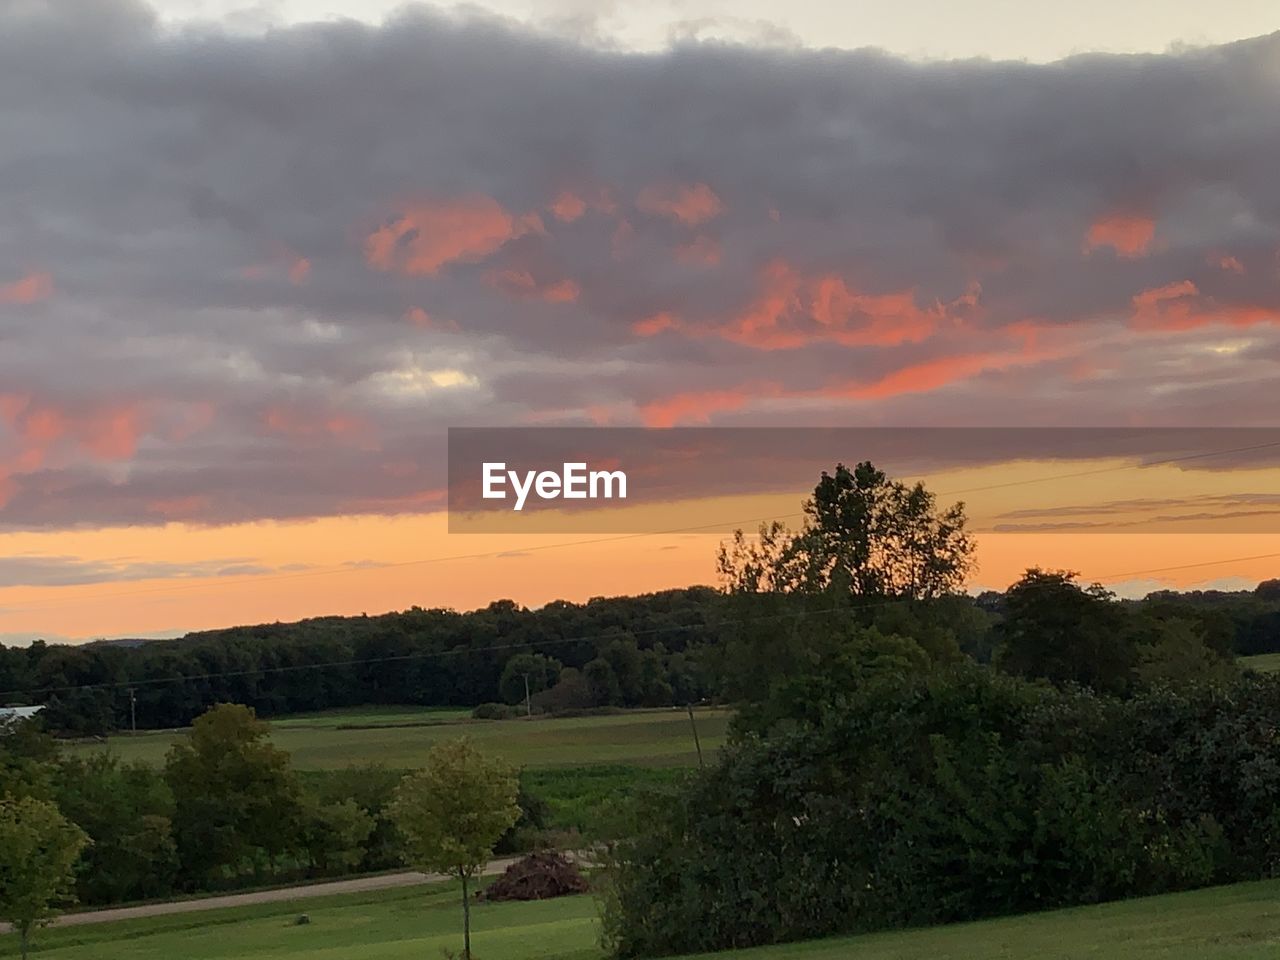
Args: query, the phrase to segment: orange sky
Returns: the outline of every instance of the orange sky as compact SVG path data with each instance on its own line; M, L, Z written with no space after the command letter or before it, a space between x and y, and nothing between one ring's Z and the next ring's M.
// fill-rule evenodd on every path
M583 600L715 581L714 556L724 532L631 534L557 533L448 534L445 513L335 517L299 522L272 522L200 527L183 525L9 534L0 537L0 554L76 558L109 564L159 560L180 567L226 557L273 572L261 575L138 580L53 587L12 587L0 591L0 634L42 634L80 638L161 633L332 614L376 613L413 606L471 609L505 597L533 607L554 599ZM978 542L978 567L971 584L1003 589L1029 565L1072 569L1136 595L1165 586L1185 587L1237 578L1255 583L1280 571L1280 531L1248 518L1235 526L1219 522L1213 532L989 532L998 514L1045 505L1078 507L1091 502L1133 503L1159 492L1162 515L1174 499L1277 483L1267 471L1180 471L1171 466L1087 474L1078 463L1066 474L1061 464L1019 464L951 472L928 481L939 494L963 491ZM768 517L793 517L801 499L792 493L618 509L635 513L635 529L682 529ZM1142 511L1132 506L1119 515L1118 531Z

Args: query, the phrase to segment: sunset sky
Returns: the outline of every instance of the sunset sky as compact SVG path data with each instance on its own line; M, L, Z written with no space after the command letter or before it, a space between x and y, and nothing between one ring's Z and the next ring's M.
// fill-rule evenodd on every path
M457 426L725 426L1280 427L1280 184L1280 12L1269 2L1028 3L537 2L489 2L465 12L349 0L0 1L0 641L157 635L230 624L425 606L475 607L506 596L528 605L713 581L717 532L616 536L446 533L444 431ZM973 587L1006 587L1026 565L1066 566L1135 594L1167 585L1247 586L1280 573L1280 524L1253 519L1280 509L1280 450L1257 461L1151 467L1104 459L942 469L925 477L940 494L962 493L986 524ZM1210 532L996 532L1011 510L1123 514L1175 501L1196 512L1213 497ZM794 514L804 489L719 490L701 485L674 512L692 523ZM1037 486L1039 500L998 488L1003 478L1064 475L1105 468L1105 481Z

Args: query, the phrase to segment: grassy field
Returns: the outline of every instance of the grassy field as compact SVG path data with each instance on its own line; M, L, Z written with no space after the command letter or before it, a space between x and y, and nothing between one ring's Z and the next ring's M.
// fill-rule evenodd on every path
M825 940L716 955L751 960L1051 960L1271 960L1280 948L1280 881L1269 881L1111 904L951 926ZM187 915L44 931L38 935L36 957L46 960L336 960L413 960L442 957L442 948L460 948L458 905L454 888L431 887ZM478 904L474 912L476 960L602 960L595 902L587 896L530 904ZM0 937L0 958L17 955L16 937ZM305 910L312 923L297 927L292 921Z
M1239 659L1239 663L1244 667L1264 673L1268 673L1280 671L1280 653L1272 653L1243 657Z
M605 764L643 766L686 766L696 763L695 744L686 713L678 710L644 710L619 714L557 719L538 718L504 721L471 721L466 713L404 708L364 709L285 718L271 723L273 743L291 753L295 767L302 770L324 770L375 763L402 770L418 766L426 750L442 739L468 735L484 750L530 769ZM127 760L139 759L159 765L171 743L183 734L169 731L112 736L106 744L86 743L68 745L70 751L83 754L108 748ZM711 751L723 743L729 715L725 711L707 710L696 714L703 751Z
M41 960L298 960L441 960L443 947L461 952L461 911L456 887L440 886L316 899L290 904L272 904L80 927L55 928L37 933L32 957ZM473 955L479 960L598 959L598 923L595 901L586 896L544 903L478 904L473 908ZM17 937L0 936L0 957L18 956ZM294 920L305 911L312 923L299 927Z

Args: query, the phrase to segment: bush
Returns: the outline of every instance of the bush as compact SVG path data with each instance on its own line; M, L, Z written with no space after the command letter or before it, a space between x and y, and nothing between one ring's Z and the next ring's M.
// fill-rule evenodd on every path
M690 779L685 789L643 798L634 811L630 838L613 845L606 862L605 931L615 953L623 957L721 950L881 928L958 921L1269 876L1280 861L1280 740L1272 733L1280 710L1280 679L1246 678L1226 687L1159 689L1124 702L1077 689L1061 691L969 666L875 683L813 724L767 740L749 737L728 748L717 765Z

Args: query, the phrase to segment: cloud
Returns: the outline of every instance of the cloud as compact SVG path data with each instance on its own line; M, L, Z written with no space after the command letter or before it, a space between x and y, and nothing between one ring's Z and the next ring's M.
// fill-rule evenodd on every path
M638 209L653 216L664 217L690 227L695 227L720 216L724 209L720 197L705 183L647 186L637 196L636 205Z
M47 298L53 294L53 280L49 273L29 273L18 279L0 286L0 304L30 304Z
M1155 234L1155 221L1148 217L1122 214L1108 214L1090 225L1085 242L1086 253L1107 246L1121 257L1128 258L1140 257L1148 253Z
M410 7L378 27L349 22L291 26L251 35L171 28L136 0L0 5L0 418L0 528L229 521L436 508L446 427L506 423L893 423L1267 423L1280 339L1274 320L1280 301L1280 195L1262 158L1280 154L1275 76L1280 36L1161 55L1074 57L1049 66L981 61L913 63L881 53L686 41L658 53L622 53L481 16ZM1248 327L1248 341L1222 346L1226 328Z
M245 559L222 559L191 563L176 563L125 559L109 560L91 560L70 556L0 556L0 589L15 587L60 587L112 582L246 576L275 573L277 569Z
M448 263L480 260L497 250L520 230L516 220L491 198L483 195L471 195L455 199L419 203L410 207L390 222L369 234L365 241L365 257L371 267L383 271L396 271L411 275L433 275Z

